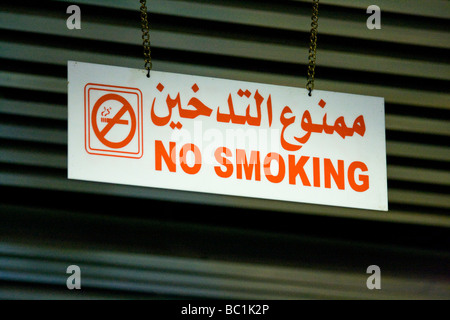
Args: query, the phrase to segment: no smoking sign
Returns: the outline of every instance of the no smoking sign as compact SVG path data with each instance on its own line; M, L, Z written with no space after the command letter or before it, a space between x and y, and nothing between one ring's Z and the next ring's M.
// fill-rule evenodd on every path
M142 94L140 90L136 88L122 87L90 83L85 86L85 143L86 151L91 154L108 156L132 158L141 158L143 154L142 111Z

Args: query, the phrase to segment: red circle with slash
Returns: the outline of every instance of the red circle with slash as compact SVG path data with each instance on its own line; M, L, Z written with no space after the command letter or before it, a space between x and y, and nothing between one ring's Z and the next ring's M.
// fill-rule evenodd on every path
M116 149L124 147L130 143L134 136L136 131L136 116L134 111L132 107L128 101L120 95L116 94L106 94L99 99L95 104L92 111L92 124L93 130L98 139L106 146L112 148ZM114 142L110 141L105 138L106 134L119 122L121 118L126 112L130 112L131 124L131 128L130 132L127 137L123 140L119 142ZM123 104L122 108L118 111L114 117L108 121L106 126L100 131L98 127L97 120L97 114L100 107L104 102L110 100L114 100L119 102Z

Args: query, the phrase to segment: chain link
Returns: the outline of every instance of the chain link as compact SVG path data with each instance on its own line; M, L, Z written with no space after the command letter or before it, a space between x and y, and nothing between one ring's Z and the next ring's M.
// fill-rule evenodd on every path
M313 0L313 7L311 27L310 41L309 52L309 59L307 77L307 81L306 88L309 92L309 96L311 96L311 93L314 88L314 78L315 74L316 56L317 41L318 27L318 10L319 0Z
M150 43L150 39L148 21L146 2L146 0L140 0L141 6L140 10L141 14L141 28L142 32L143 48L144 60L145 62L144 67L147 71L147 76L149 79L150 75L150 71L152 68L151 56Z

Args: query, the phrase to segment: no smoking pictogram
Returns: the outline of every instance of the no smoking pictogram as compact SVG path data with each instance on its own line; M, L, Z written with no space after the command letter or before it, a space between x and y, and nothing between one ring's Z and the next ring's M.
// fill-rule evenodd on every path
M142 155L142 127L141 123L142 105L142 95L139 89L120 87L98 84L88 84L85 88L85 106L86 148L87 152L91 154L135 158L140 158Z
M110 93L112 94L107 94L100 98L96 103L92 111L92 124L94 132L97 137L105 146L116 149L118 148L122 148L129 144L133 138L135 134L136 128L136 116L130 104L126 99L119 95ZM120 125L122 116L127 112L130 114L131 122L130 132L124 140L119 142L113 142L104 137L112 130L115 125ZM97 119L100 108L104 103L111 100L119 102L123 104L122 108L119 110L113 118L107 118L107 125L101 130L99 130L98 123Z

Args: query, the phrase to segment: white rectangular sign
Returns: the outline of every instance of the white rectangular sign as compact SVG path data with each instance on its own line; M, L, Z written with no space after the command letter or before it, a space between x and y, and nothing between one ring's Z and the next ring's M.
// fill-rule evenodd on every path
M141 70L69 61L68 66L68 178L76 179L229 195L380 210L387 210L387 191L384 102L382 98L314 90L311 98L305 89L153 71L150 79L145 76L145 71Z

